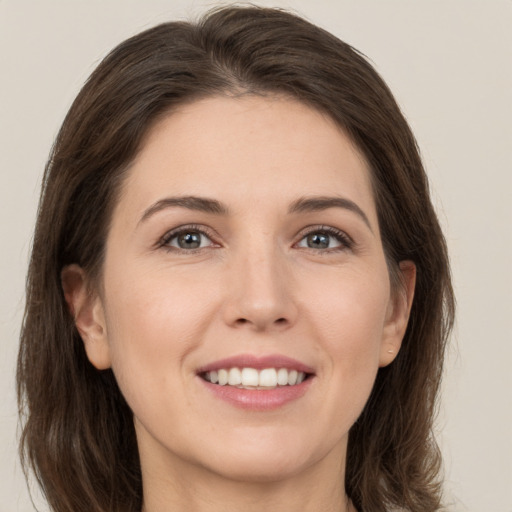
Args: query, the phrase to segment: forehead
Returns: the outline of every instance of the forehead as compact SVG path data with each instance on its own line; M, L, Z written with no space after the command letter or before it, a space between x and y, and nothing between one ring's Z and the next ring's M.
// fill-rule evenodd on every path
M368 210L368 216L374 215L374 209L369 168L362 154L331 118L300 102L282 97L245 96L237 98L222 96L204 99L182 106L162 119L148 132L143 145L129 171L122 190L120 203L127 203L139 210L167 194L177 195L186 194L213 196L232 204L242 205L292 201L301 196L339 194L358 202Z

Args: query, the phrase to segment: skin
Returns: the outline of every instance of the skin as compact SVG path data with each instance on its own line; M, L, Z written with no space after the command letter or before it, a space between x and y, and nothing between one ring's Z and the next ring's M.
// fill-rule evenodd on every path
M101 286L95 294L87 294L87 274L74 264L62 273L65 295L74 313L89 359L99 369L112 368L127 402L133 410L143 476L145 512L261 510L262 505L280 511L354 510L345 494L343 480L348 433L368 398L379 367L390 364L398 352L406 327L414 290L415 268L409 261L400 265L405 289L392 291L380 235L368 166L359 151L329 118L302 104L283 97L213 97L184 106L163 119L150 131L123 184L108 236ZM273 411L248 411L222 401L207 391L196 370L210 362L240 354L282 354L314 367L314 377L305 395ZM219 200L229 211L223 215L173 205L155 211L154 205L170 196L198 196ZM367 220L352 209L340 207L289 213L290 205L302 197L341 197L355 203ZM188 226L188 232L205 231L199 250L181 248L167 234L177 227ZM351 242L330 235L328 248L309 247L307 234L321 232L326 226L342 232Z

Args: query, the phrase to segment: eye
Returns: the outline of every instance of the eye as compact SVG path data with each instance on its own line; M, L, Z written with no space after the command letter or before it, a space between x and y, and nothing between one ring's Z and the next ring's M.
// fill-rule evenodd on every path
M323 228L313 230L309 232L301 239L297 245L298 247L319 250L340 249L340 250L352 247L353 244L351 239L343 232L334 228L328 227L321 227Z
M209 235L201 229L190 227L185 227L174 230L166 234L161 241L160 245L165 248L183 250L195 250L213 246L214 244Z

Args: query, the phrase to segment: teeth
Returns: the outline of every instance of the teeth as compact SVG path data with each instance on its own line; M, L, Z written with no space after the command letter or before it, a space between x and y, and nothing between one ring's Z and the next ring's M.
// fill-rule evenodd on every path
M231 386L237 386L241 384L242 384L242 378L241 371L237 368L231 368L229 371L228 384Z
M284 368L282 368L277 371L277 377L276 375L277 380L277 384L282 386L283 385L287 385L288 383L288 370Z
M241 374L242 384L245 386L253 386L257 387L259 384L259 374L257 370L253 368L243 368Z
M228 371L224 369L222 369L218 371L218 384L221 385L226 385L228 382Z
M236 367L227 369L220 369L217 371L206 372L203 376L208 381L215 384L233 386L241 388L254 389L269 389L287 385L297 385L304 381L306 373L295 370L289 370L285 368L267 368L259 371L253 368L239 368Z

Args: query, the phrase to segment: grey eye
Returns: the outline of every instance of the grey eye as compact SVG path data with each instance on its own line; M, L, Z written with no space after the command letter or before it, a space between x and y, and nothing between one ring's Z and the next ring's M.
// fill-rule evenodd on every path
M211 245L211 240L207 236L202 233L195 231L185 231L175 235L171 238L169 240L167 245L181 249L187 250L196 249L210 245Z
M321 249L329 247L330 237L323 233L314 233L316 234L311 234L306 237L308 247L313 248L321 248Z
M333 235L325 232L319 231L315 231L317 232L312 232L307 235L299 242L298 247L305 247L313 249L326 249L331 248L338 247L342 245L339 239L338 239Z

